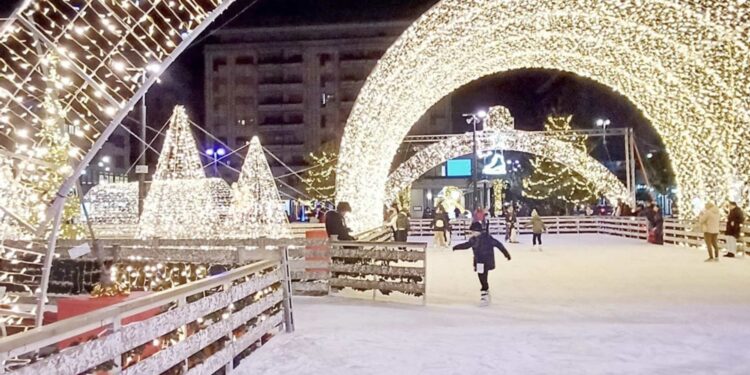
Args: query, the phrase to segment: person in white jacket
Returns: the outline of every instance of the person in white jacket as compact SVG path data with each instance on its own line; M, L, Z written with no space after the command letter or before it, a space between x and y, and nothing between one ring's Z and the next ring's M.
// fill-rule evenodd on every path
M718 208L714 203L710 202L706 204L705 208L699 217L699 224L703 233L709 256L706 262L715 262L719 260L718 236L720 229L720 213Z

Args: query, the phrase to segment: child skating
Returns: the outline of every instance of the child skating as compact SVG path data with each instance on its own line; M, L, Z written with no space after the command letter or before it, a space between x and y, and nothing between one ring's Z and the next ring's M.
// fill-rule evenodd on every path
M542 251L542 233L546 231L546 226L541 218L538 213L536 209L534 209L531 214L530 225L532 226L533 246L533 250Z
M495 268L494 248L499 249L510 262L511 256L501 242L492 237L488 232L484 231L480 223L474 221L469 228L469 238L468 242L454 246L452 250L462 250L472 248L474 255L473 263L481 285L481 291L480 306L487 306L490 302L488 279L488 273Z

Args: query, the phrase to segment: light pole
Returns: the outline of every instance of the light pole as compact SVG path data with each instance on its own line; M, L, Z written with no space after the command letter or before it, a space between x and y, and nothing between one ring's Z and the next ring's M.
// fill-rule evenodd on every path
M607 127L611 125L611 121L608 119L597 119L596 122L596 126L602 128L604 132L603 138L603 142L605 146L607 143L606 135Z
M220 147L221 148L213 149L207 149L206 152L207 155L213 157L213 163L214 175L215 177L219 177L218 170L218 162L225 154L226 156L226 151L225 149Z
M473 128L473 152L471 160L472 164L472 202L473 200L472 210L476 210L478 207L478 161L477 156L478 152L477 135L477 125L487 117L487 111L481 110L476 113L470 114L463 114L463 117L467 119L467 123L471 124Z

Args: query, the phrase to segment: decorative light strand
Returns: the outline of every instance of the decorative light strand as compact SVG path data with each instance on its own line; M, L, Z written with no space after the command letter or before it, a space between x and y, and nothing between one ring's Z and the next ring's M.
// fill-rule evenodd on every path
M354 106L343 137L337 177L337 200L351 202L354 211L351 223L357 230L378 225L390 165L400 143L410 128L434 103L465 84L495 73L532 68L568 71L601 83L626 96L652 123L666 145L678 183L680 212L690 218L692 199L723 200L733 191L742 190L731 186L738 180L746 187L750 181L750 143L744 142L750 134L750 85L750 53L750 2L742 0L704 1L579 0L498 1L486 0L443 0L418 19L385 54L365 84ZM747 189L743 190L742 204L747 206Z

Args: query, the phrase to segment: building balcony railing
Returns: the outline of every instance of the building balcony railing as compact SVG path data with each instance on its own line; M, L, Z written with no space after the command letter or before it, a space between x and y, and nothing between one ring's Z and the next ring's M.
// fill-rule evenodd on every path
M304 125L304 123L300 122L296 123L268 123L259 125L259 130L263 132L277 131L282 130L295 130Z

